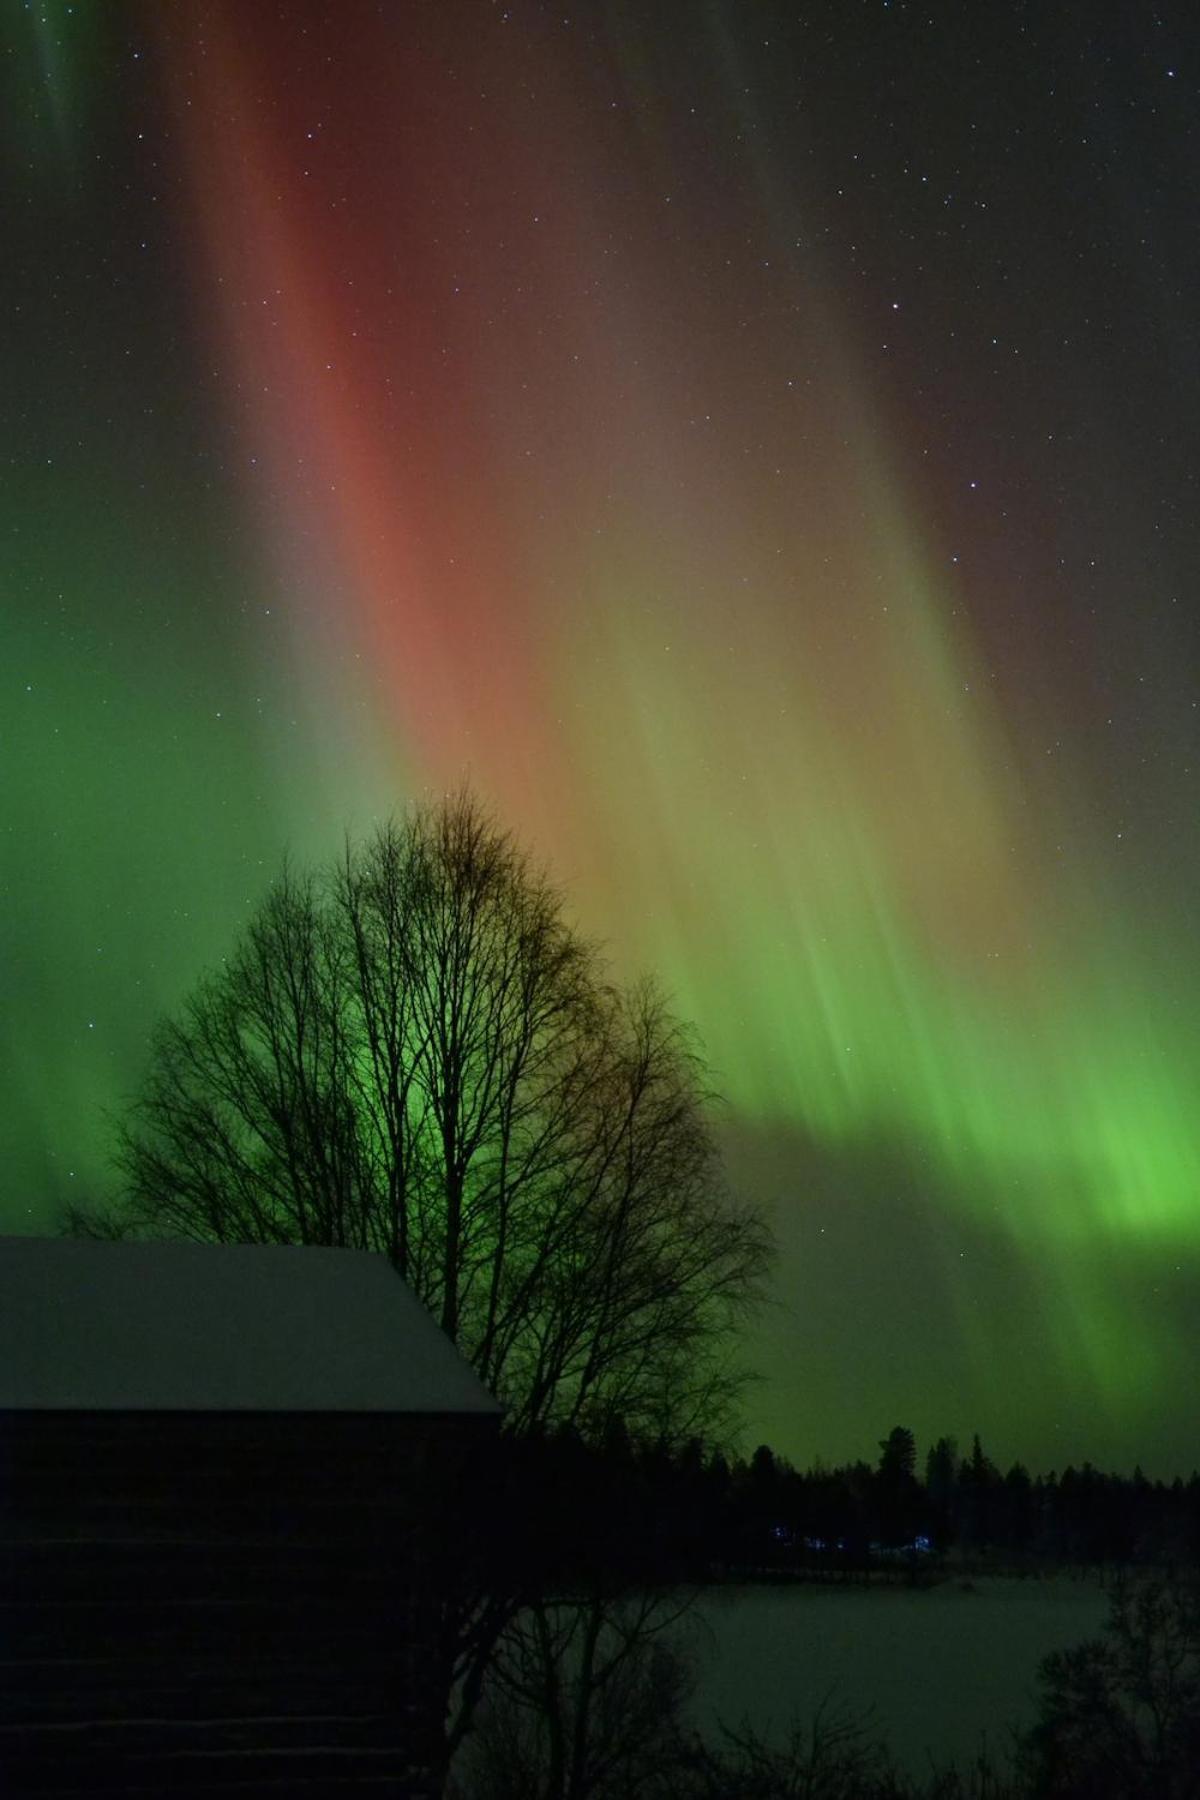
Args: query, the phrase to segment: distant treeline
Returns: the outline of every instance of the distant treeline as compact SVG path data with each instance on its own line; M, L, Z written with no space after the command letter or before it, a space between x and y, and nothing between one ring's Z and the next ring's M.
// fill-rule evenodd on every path
M965 1457L950 1438L939 1439L919 1469L912 1431L898 1426L881 1442L878 1462L799 1471L763 1445L748 1459L730 1459L696 1441L678 1447L634 1445L619 1428L591 1447L569 1432L508 1441L502 1473L486 1476L497 1503L492 1514L503 1535L515 1535L542 1560L609 1569L635 1578L692 1577L730 1572L780 1574L933 1567L947 1552L1014 1565L1025 1563L1166 1565L1200 1563L1200 1473L1170 1483L1103 1473L1089 1463L1034 1478L1020 1462L1003 1472L987 1457L977 1436Z

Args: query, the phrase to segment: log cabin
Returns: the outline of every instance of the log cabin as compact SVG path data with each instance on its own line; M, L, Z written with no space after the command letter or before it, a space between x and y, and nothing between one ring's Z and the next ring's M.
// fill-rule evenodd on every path
M0 1240L0 1786L4 1795L386 1795L422 1800L437 1793L449 1678L443 1640L446 1500L497 1429L501 1410L385 1257L340 1248L7 1238Z

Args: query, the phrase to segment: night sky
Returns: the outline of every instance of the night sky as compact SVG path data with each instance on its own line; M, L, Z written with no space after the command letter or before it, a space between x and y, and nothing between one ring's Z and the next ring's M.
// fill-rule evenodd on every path
M137 1085L151 1024L228 945L288 846L302 861L465 774L549 865L621 973L655 969L708 1044L733 1179L768 1204L782 1244L776 1303L759 1331L748 1431L802 1462L867 1454L897 1421L1045 1469L1084 1459L1168 1475L1200 1464L1200 951L1197 944L1200 622L1200 41L1192 7L627 0L449 0L4 4L0 8L0 397L5 477L0 485L0 1146L6 1228L52 1230L63 1202L104 1196L109 1112Z

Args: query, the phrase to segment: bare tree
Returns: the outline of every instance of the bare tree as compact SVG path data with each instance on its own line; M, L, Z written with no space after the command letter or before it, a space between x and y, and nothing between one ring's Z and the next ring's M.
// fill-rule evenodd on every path
M164 1022L155 1035L150 1072L132 1117L121 1129L119 1159L127 1183L123 1199L103 1220L74 1216L75 1229L220 1241L350 1245L361 1241L367 1200L360 1136L350 1097L355 1044L347 959L313 877L298 878L287 865L230 956L199 984L178 1018Z
M558 891L468 793L393 821L315 874L284 869L231 953L155 1036L147 1080L118 1137L122 1196L107 1215L73 1215L68 1227L94 1233L347 1246L383 1251L506 1406L510 1435L567 1427L597 1440L618 1424L638 1436L678 1440L718 1426L737 1387L735 1327L760 1290L770 1252L763 1222L726 1191L709 1120L704 1066L693 1041L650 982L622 991L611 982L594 948L569 927ZM546 1594L544 1545L521 1551L522 1528L482 1519L453 1541L446 1560L443 1648L446 1682L458 1697L444 1743L447 1760L466 1737L498 1644Z
M1046 1657L1040 1666L1040 1721L1025 1738L1023 1760L1030 1793L1048 1800L1192 1800L1200 1784L1200 1585L1190 1576L1147 1574L1120 1579L1113 1589L1103 1636Z
M124 1192L114 1214L89 1228L203 1239L348 1245L384 1251L523 1428L565 1423L592 1434L620 1418L635 1432L680 1438L715 1420L737 1384L730 1360L734 1327L759 1290L769 1254L763 1223L725 1190L706 1106L705 1070L693 1042L651 983L622 992L610 982L595 950L567 924L560 895L475 799L466 793L414 811L346 849L336 866L307 876L286 867L233 951L156 1036L149 1075L119 1139Z
M868 1716L840 1707L828 1696L809 1714L797 1713L787 1731L761 1734L746 1720L734 1727L718 1720L701 1733L694 1719L694 1683L685 1641L672 1631L684 1610L672 1597L592 1597L589 1601L532 1608L507 1634L494 1660L479 1729L450 1782L452 1800L678 1800L1031 1800L1034 1792L983 1747L965 1768L933 1765L923 1779L899 1770Z
M591 1595L534 1604L510 1625L488 1670L488 1699L478 1732L462 1765L456 1766L452 1792L476 1800L600 1800L617 1795L673 1792L669 1779L680 1772L681 1713L691 1687L690 1673L670 1632L687 1610L688 1600L669 1595L604 1596L594 1591Z

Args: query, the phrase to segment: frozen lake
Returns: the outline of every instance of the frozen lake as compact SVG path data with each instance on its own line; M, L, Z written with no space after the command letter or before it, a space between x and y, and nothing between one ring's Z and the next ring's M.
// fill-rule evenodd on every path
M702 1729L716 1717L735 1725L745 1719L769 1738L785 1740L795 1715L808 1719L826 1696L857 1715L871 1711L870 1729L886 1741L898 1763L916 1775L927 1771L931 1752L936 1762L967 1761L983 1738L1001 1756L1008 1750L1010 1723L1028 1727L1036 1717L1036 1669L1043 1655L1098 1634L1107 1615L1107 1598L1097 1583L1060 1576L1044 1580L978 1580L971 1588L953 1579L933 1588L733 1587L707 1594L679 1629L698 1675L693 1717Z

